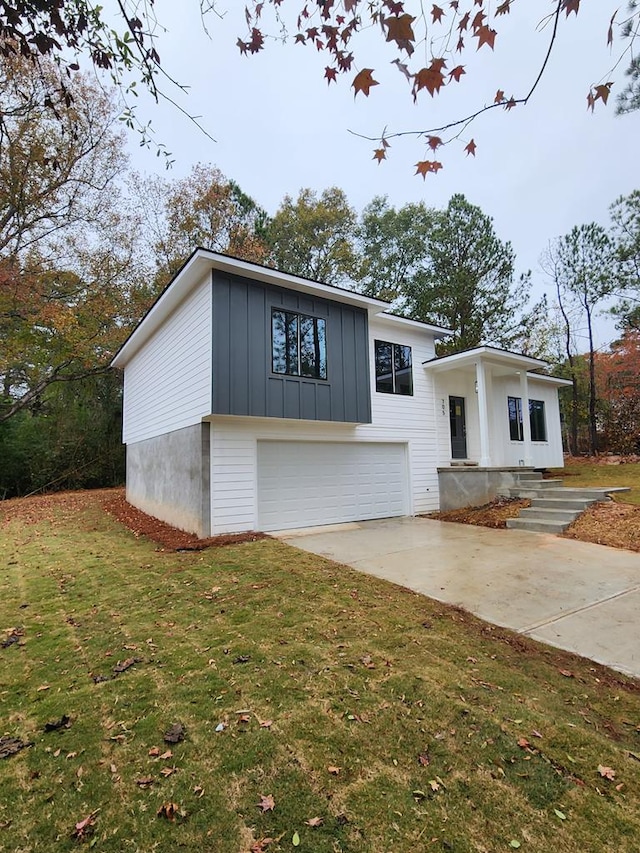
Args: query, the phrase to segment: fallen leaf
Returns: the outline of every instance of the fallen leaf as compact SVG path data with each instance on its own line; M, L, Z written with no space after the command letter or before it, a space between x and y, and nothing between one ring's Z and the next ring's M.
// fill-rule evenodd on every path
M328 772L332 775L336 775L335 776L339 775L341 768L338 766L336 766L331 765L327 767Z
M300 839L299 832L295 831L292 837L292 845L297 848L300 844Z
M45 685L47 684L43 685L42 685L37 688L37 692L39 692L46 691L50 689L50 685Z
M571 678L575 677L573 672L568 670L563 669L559 669L559 671L564 677Z
M422 766L429 766L430 762L430 760L427 752L424 752L418 755L418 763Z
M175 766L173 767L165 767L160 770L161 775L166 778L172 775L176 772L177 772L177 768Z
M554 808L554 812L557 817L562 821L566 820L566 816L563 812L559 810Z
M262 720L264 721L260 721L260 727L265 728L269 728L272 726L273 722L272 720Z
M535 730L532 731L532 736L539 738L542 738L543 736L539 731Z
M193 793L199 798L202 798L205 792L203 787L199 785L195 785L193 789Z
M317 827L322 825L323 821L324 820L320 817L313 817L304 822L311 827Z
M254 843L250 849L250 853L264 853L265 848L272 843L274 839L270 837L265 837Z
M95 825L95 818L100 809L96 809L85 818L75 824L74 832L72 834L74 838L79 839L85 838L93 832L93 828Z
M598 771L601 777L605 778L611 781L615 780L616 772L613 768L601 765L598 765Z
M440 788L441 787L438 781L434 779L433 780L429 780L429 784L433 792L437 792Z
M0 737L0 759L4 759L16 754L23 749L33 745L33 743L23 741L19 738L9 737Z
M256 805L264 812L273 811L275 807L275 803L274 799L272 795L260 795L260 802Z
M156 757L160 755L160 751L158 747L154 746L149 750L148 755L151 757Z
M113 669L114 674L118 675L126 671L134 665L134 664L142 662L140 658L133 658L133 657L121 662L119 661Z
M163 738L166 743L176 744L184 740L185 736L185 731L184 727L180 722L176 722L169 727L164 734Z
M173 757L173 753L172 750L168 749L160 755L159 754L159 759L162 760L167 760Z
M514 849L517 849L521 847L521 842L517 840L514 839L509 842L509 846Z
M64 713L59 719L45 723L44 727L44 731L47 732L55 731L61 728L69 728L71 724L70 717Z
M166 802L160 806L157 812L157 817L163 817L171 822L175 821L176 815L181 814L179 806L173 802Z
M117 767L116 765L112 763L110 766L110 771L112 774L116 774L118 771L117 772Z
M525 749L531 749L531 744L526 738L522 737L518 739L517 744L520 748Z

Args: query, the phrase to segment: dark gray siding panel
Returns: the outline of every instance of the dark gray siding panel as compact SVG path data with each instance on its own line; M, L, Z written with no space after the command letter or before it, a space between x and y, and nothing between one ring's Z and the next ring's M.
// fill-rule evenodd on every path
M213 413L252 416L363 423L371 423L371 408L368 349L368 325L366 312L362 309L213 271ZM271 310L279 307L326 319L327 380L277 375L272 372L271 333Z

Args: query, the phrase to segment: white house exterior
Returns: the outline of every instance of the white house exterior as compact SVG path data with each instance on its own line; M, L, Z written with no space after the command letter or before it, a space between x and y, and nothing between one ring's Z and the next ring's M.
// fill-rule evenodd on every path
M124 440L127 446L127 499L139 509L201 536L252 530L276 530L392 516L413 515L440 508L443 471L460 466L478 471L563 465L557 389L565 381L527 372L545 366L535 359L486 347L436 360L434 342L448 330L387 314L387 303L198 248L114 358L113 366L124 369Z

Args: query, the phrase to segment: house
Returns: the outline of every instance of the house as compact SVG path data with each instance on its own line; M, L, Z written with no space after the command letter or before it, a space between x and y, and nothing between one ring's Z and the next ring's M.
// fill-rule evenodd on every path
M127 447L127 499L145 512L202 537L256 529L264 531L420 513L490 498L523 468L563 465L557 390L564 381L530 372L546 366L536 359L487 347L436 359L434 342L448 334L446 329L392 315L386 302L202 249L196 249L113 359L113 366L124 369L124 441Z

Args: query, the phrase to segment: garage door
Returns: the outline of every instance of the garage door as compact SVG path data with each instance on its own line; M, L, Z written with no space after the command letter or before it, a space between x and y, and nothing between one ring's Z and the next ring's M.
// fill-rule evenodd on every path
M258 508L259 530L275 530L404 515L408 514L408 485L406 445L385 443L351 443L258 441Z

